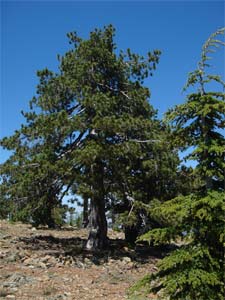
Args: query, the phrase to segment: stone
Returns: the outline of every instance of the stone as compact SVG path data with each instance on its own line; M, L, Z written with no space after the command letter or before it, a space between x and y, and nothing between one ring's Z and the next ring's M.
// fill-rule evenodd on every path
M13 237L10 235L8 235L2 234L0 238L3 240L7 240Z
M40 261L40 262L37 263L37 267L45 269L47 268L45 264L44 263Z
M131 269L136 265L132 262L128 262L130 263L127 263L126 267L129 269Z
M84 261L84 263L88 265L92 264L91 260L87 258L85 258Z
M24 265L30 265L34 263L32 262L34 262L32 258L26 258L23 262Z
M122 261L124 262L122 263L128 263L132 262L131 258L129 257L123 257Z
M35 269L35 267L36 266L32 265L27 266L31 269Z
M17 287L14 287L10 288L10 290L11 293L15 293L19 290L18 289Z
M18 253L14 253L9 256L8 257L6 260L8 261L6 262L15 262L20 259L20 257Z
M109 259L108 261L108 265L113 265L116 261L113 259Z
M58 295L48 298L48 300L68 300L68 297L64 295Z
M50 257L46 263L47 268L48 267L55 266L57 263L56 259L54 257Z
M42 275L42 276L37 278L38 281L41 282L45 282L50 280L50 277L47 275Z
M56 266L58 268L63 268L64 264L63 266L63 263L57 263Z
M31 277L29 277L19 273L14 273L14 274L10 276L7 280L7 282L5 282L5 286L12 288L16 288L27 283L33 282L33 278Z
M50 255L47 255L42 258L40 258L40 261L44 263L48 261L52 258Z
M15 295L10 295L12 294L8 295L5 297L5 298L9 300L10 299L14 299L12 300L16 299Z
M128 252L129 250L129 248L125 246L123 248L124 251Z

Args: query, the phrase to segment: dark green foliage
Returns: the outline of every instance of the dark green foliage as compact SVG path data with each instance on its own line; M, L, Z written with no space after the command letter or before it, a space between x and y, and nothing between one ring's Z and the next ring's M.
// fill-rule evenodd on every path
M224 233L225 223L224 219L225 209L225 197L223 192L210 192L204 197L200 195L181 196L170 201L166 202L152 212L161 220L165 227L162 229L155 229L143 235L140 239L145 241L152 242L156 245L169 243L180 239L179 248L163 259L158 263L159 271L150 277L153 283L152 290L156 292L162 289L163 297L168 296L172 299L185 299L189 300L196 299L204 300L223 299L223 292L224 274L223 270L224 252Z
M167 118L174 125L173 138L182 151L192 147L187 158L197 161L197 166L194 172L196 179L195 187L191 193L185 196L181 195L152 209L151 215L162 224L163 228L155 229L143 235L139 240L151 242L157 245L175 242L179 244L178 248L159 262L159 270L150 278L152 291L160 294L162 299L181 300L224 300L224 234L225 222L224 218L225 212L224 180L225 158L225 139L220 130L225 128L225 94L219 91L211 92L206 91L207 84L213 80L225 86L219 76L207 75L205 70L207 66L207 53L214 52L214 48L224 43L214 38L220 34L224 34L225 27L212 35L203 47L201 60L196 71L190 74L187 85L198 84L200 90L188 96L187 102L174 108L167 114Z
M72 49L59 59L59 72L55 73L46 69L38 72L39 82L37 89L37 96L32 99L30 103L31 112L23 113L26 119L26 124L11 137L2 140L1 145L5 148L14 152L6 163L2 165L1 173L4 178L3 185L8 198L16 203L23 198L18 211L23 213L23 220L31 219L37 223L46 223L50 226L54 226L54 208L61 209L63 196L69 191L80 195L91 200L91 225L97 228L97 239L102 239L101 246L106 240L107 226L106 222L105 211L117 205L123 205L128 212L132 206L132 198L136 202L148 202L156 195L160 198L166 198L171 191L172 182L170 173L175 173L178 160L176 152L171 154L171 148L167 141L168 128L156 119L156 112L149 103L150 91L143 85L145 78L152 75L159 60L160 51L156 50L148 53L146 57L133 53L129 49L125 52L118 52L114 40L115 29L110 25L101 30L96 30L90 33L89 39L83 40L73 32L68 35Z
M180 194L186 195L187 194L194 189L194 183L196 180L192 168L188 168L183 165L179 170L178 165L179 161L177 153L171 145L162 139L161 142L154 143L154 148L151 144L151 152L146 151L145 159L143 160L134 176L129 177L129 173L126 177L125 181L131 192L128 197L121 195L118 201L114 201L114 207L115 211L120 213L120 221L125 228L125 233L129 242L134 243L138 236L151 229L157 227L162 226L161 222L153 216L152 212L153 206L159 206L159 204ZM120 187L118 187L117 192L120 196ZM150 149L150 145L146 145L145 149ZM120 199L124 199L123 203Z
M15 152L5 164L3 164L1 169L3 181L1 188L2 192L12 205L12 209L10 213L10 218L14 221L32 222L36 225L42 224L50 227L54 227L62 222L65 213L59 197L61 192L62 184L57 178L57 170L52 159L49 158L50 154L45 156L44 150L39 145L38 150L43 152L40 153L35 150L36 146L32 148L22 149L22 147L18 147ZM59 211L62 211L60 223L59 221ZM4 140L3 143L8 141ZM58 214L57 218L54 217Z
M2 195L2 198L0 200L0 219L6 219L8 218L10 213L12 210L11 204L10 201L6 200Z

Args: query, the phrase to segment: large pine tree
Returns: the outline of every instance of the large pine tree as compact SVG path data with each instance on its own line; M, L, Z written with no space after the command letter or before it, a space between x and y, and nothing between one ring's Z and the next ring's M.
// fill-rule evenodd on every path
M158 138L161 125L156 119L156 113L149 103L150 90L142 85L146 77L151 76L159 60L160 51L156 50L145 57L132 53L129 49L125 52L119 52L114 41L114 29L111 25L101 30L96 30L90 33L89 39L83 41L75 32L68 34L72 49L59 59L59 71L55 73L47 69L37 72L40 80L37 90L37 96L30 101L31 111L23 114L26 118L26 124L11 137L2 140L1 145L5 148L14 152L7 162L2 165L1 171L4 178L2 188L7 194L7 199L16 200L22 199L23 212L26 211L26 218L30 216L37 223L46 223L50 226L54 226L54 210L62 208L62 198L70 190L91 199L91 214L90 219L91 229L87 245L87 249L104 248L107 243L107 236L106 205L111 202L118 186L118 180L123 188L123 195L127 200L132 192L126 185L126 175L133 179L139 171L141 162L146 159L146 150L144 146L147 142L152 145ZM148 157L152 157L153 146L148 146Z

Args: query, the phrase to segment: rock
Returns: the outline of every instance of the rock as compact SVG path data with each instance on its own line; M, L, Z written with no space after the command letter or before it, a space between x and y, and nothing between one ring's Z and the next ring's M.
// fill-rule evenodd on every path
M37 267L45 269L47 268L46 264L44 264L44 263L40 261L40 262L37 263Z
M18 238L16 237L15 239L14 237L11 241L10 239L10 244L17 244L18 242Z
M81 262L79 260L76 262L76 266L79 268L85 269L85 265Z
M109 259L107 264L110 265L112 265L117 261L113 259Z
M135 264L132 262L128 263L127 263L126 267L129 269L133 269L131 268L135 267Z
M56 266L58 268L62 268L64 266L63 263L57 263Z
M3 259L6 255L6 253L0 252L0 259Z
M6 249L10 248L9 245L3 245L0 247Z
M51 256L49 255L47 255L42 258L40 258L40 261L44 263L50 260L51 258Z
M11 293L16 293L18 290L18 288L16 287L12 287L10 290Z
M57 262L55 257L51 257L50 255L50 257L46 263L47 268L48 267L55 266Z
M15 295L10 295L12 294L8 295L4 298L8 299L12 299L10 300L15 299L16 299Z
M1 234L0 237L0 239L5 240L7 240L13 237L10 235Z
M132 262L131 258L129 257L123 257L122 261L124 264Z
M50 280L50 277L47 275L41 275L41 277L38 277L37 280L41 282L45 282Z
M34 262L35 261L31 258L26 258L23 262L24 265L32 265Z
M16 253L18 252L14 253L9 256L8 256L6 260L8 261L6 262L15 262L20 259L20 257L18 253Z
M64 263L65 266L70 266L71 265L70 261L65 261L65 265Z
M84 261L85 264L87 265L91 265L92 263L92 262L89 258L85 258Z
M128 252L129 250L129 248L125 246L123 248L124 251Z
M35 232L33 231L37 231L38 230L34 227L32 227L31 230L31 231Z
M68 300L68 297L64 295L58 295L48 298L48 300Z
M7 278L7 282L4 283L4 286L7 287L12 288L10 289L15 288L16 288L27 283L33 282L34 281L32 277L29 277L19 273L14 273L14 274L10 276Z
M32 253L31 250L23 250L24 255L27 255L25 256L30 257Z
M36 266L32 265L27 266L31 269L35 269L35 267Z

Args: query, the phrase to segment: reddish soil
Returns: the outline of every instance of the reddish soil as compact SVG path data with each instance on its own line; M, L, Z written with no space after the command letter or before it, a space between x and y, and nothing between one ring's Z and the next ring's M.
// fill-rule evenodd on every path
M131 286L145 275L156 270L155 264L158 259L157 254L140 247L135 249L129 248L125 243L123 234L109 230L110 245L108 250L92 253L84 251L84 247L87 236L87 231L70 228L60 230L38 229L33 228L29 225L25 225L20 223L11 224L6 221L0 221L0 299L33 300L89 300L93 299L98 300L104 299L111 300L128 299L127 292ZM129 299L135 300L156 299L153 294Z

